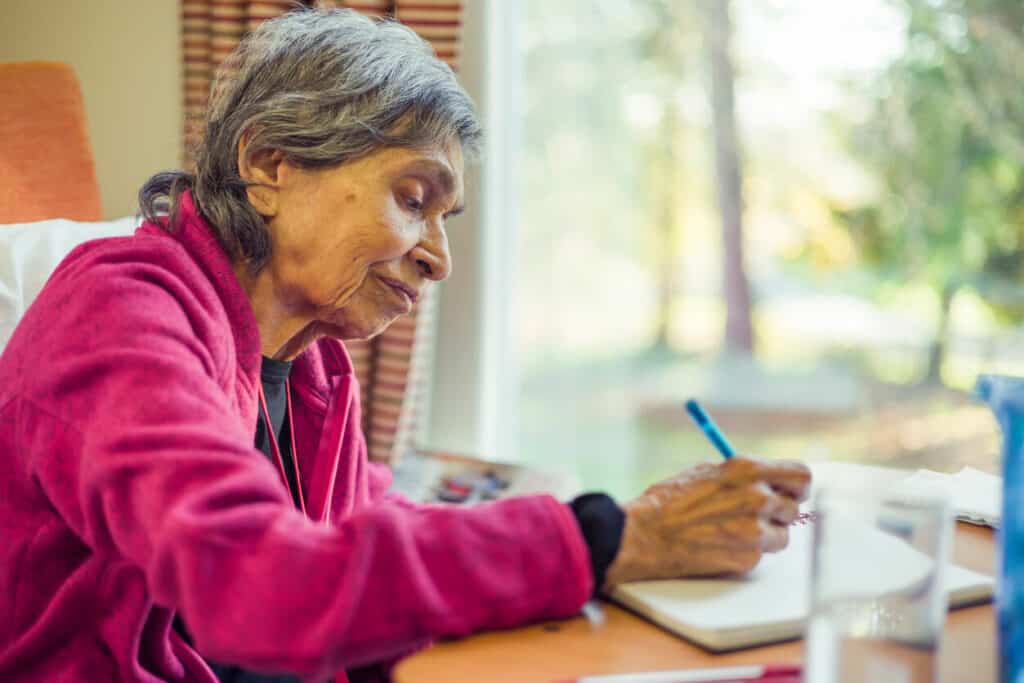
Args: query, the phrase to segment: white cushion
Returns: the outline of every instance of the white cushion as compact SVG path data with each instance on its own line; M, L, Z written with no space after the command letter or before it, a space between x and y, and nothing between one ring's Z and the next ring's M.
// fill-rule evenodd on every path
M104 237L130 235L141 221L133 216L108 221L92 222L78 222L66 219L56 219L27 223L0 225L0 349L5 345L24 312L34 299L60 261L78 245L89 240Z

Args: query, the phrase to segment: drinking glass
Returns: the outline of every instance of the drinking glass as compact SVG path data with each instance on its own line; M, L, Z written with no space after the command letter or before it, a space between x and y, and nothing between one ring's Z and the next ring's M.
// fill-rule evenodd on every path
M943 588L943 575L952 542L952 521L948 499L941 491L925 488L880 491L823 486L814 499L810 615L806 636L806 679L807 683L931 683L938 680L938 653L947 607L947 597Z

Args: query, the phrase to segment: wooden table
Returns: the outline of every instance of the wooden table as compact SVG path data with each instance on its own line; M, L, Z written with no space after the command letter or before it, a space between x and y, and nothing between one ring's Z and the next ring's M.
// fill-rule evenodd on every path
M797 663L802 660L802 641L797 641L721 655L711 654L611 604L605 604L605 623L598 627L581 618L474 636L463 640L442 643L401 662L393 672L394 683L527 683L552 681L590 674L605 674L745 664ZM948 614L941 652L941 682L946 683L990 683L996 680L994 612L991 604L954 610ZM957 523L953 560L964 567L992 575L994 562L994 533L987 528Z

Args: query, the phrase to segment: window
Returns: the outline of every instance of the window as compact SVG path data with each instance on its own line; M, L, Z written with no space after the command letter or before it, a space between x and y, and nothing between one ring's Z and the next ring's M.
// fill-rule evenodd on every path
M731 18L700 11L704 4L665 0L528 0L519 7L518 43L505 54L519 60L521 103L512 184L517 190L510 339L518 375L514 423L501 450L520 462L573 469L585 487L630 497L658 478L716 455L681 410L686 397L700 397L742 452L769 457L842 460L952 470L966 464L993 470L997 445L994 421L968 395L978 371L1022 369L1019 321L1024 313L1021 266L1024 231L1024 101L1014 77L1024 55L1022 6L1015 0L981 4L918 0L808 3L801 0L708 3L706 7L731 7ZM742 238L722 224L740 206ZM742 195L719 191L738 176Z

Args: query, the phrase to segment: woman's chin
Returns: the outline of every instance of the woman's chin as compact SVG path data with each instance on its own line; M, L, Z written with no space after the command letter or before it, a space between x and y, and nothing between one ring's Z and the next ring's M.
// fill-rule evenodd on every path
M342 324L324 324L323 331L326 336L346 341L358 341L371 339L386 330L398 318L397 317L383 318L372 321L347 321Z

